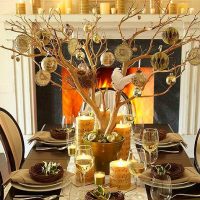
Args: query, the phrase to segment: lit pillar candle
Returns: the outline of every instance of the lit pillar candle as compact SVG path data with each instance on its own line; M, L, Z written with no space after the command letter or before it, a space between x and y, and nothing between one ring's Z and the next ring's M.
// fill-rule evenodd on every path
M60 14L65 14L65 6L64 2L62 2L58 4L57 7L60 11L62 13Z
M17 0L16 7L16 14L26 14L26 10L25 1L23 0L19 0L18 2Z
M173 1L170 1L168 9L168 13L171 14L177 14L177 4L173 3Z
M119 123L121 124L117 124L114 130L115 131L125 138L124 142L120 151L118 155L118 158L123 158L121 159L127 160L129 151L130 150L131 136L131 124L126 123L126 124Z
M76 137L77 145L79 145L83 144L83 137L86 132L89 132L93 130L94 128L94 118L90 116L79 116L77 117L76 118Z
M65 3L65 5L66 13L69 14L72 12L72 0L66 0ZM69 11L70 11L70 12L69 13Z
M178 9L178 14L186 14L186 13L188 10L188 4L186 3L180 3L179 2L178 7L177 11Z
M100 3L100 14L110 14L110 3L106 2L108 3Z
M121 159L119 160L118 160L110 162L110 187L117 187L118 189L125 190L130 188L131 186L131 175L129 171L127 162Z
M124 115L122 113L118 113L117 115L116 124L118 124L124 120Z
M95 172L94 177L94 183L97 185L104 185L105 183L105 172L103 172L97 171L99 172Z

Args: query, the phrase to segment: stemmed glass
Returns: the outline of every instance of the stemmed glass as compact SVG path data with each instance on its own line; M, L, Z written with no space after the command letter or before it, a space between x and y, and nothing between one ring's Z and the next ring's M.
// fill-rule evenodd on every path
M154 200L170 200L172 195L172 192L171 179L169 175L166 175L162 177L162 180L159 180L155 178L153 178L152 183L152 185L150 189L151 198Z
M127 161L128 167L129 170L131 174L135 177L135 182L136 188L137 190L138 182L138 176L143 173L146 169L146 157L145 150L141 148L137 149L137 154L134 149L130 149ZM135 196L137 200L138 199L143 199L143 196L140 194L136 192Z
M83 186L85 189L85 176L88 171L93 167L94 163L94 159L91 147L90 145L80 145L79 147L78 145L75 156L75 160L76 168L82 173L83 177Z
M142 139L142 145L145 150L149 153L149 159L151 165L151 153L155 151L158 148L159 140L158 130L153 128L146 128L145 130L144 128Z
M132 123L132 128L134 141L136 142L136 141L141 139L142 137L143 132L144 128L144 126L143 117L141 116L136 116L134 120L134 123Z

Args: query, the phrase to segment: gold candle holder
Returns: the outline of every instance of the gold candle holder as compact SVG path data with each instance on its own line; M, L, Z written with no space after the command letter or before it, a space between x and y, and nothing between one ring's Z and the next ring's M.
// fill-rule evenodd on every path
M94 183L97 185L104 185L105 183L105 172L97 171L96 173L95 171L94 178Z
M26 8L25 1L20 1L16 3L16 14L26 14Z

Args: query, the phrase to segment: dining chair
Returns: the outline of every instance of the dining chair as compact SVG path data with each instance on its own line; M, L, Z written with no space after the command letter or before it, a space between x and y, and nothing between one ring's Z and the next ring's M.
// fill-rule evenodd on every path
M4 190L3 179L0 171L0 200L3 200L4 198Z
M109 108L112 112L113 106L114 108L115 91L115 90L111 88L107 88L107 92L105 94L105 99L106 107ZM132 114L132 107L130 102L127 103L120 107L119 112L119 113L126 114ZM101 106L102 102L102 95L100 90L98 90L95 92L96 104L100 106ZM84 112L91 111L91 109L88 104L87 105L84 101L80 110ZM120 100L123 101L128 99L127 95L123 92L121 94ZM106 89L105 88L101 88L102 91Z
M194 148L194 165L197 171L200 173L200 128L196 136Z
M24 160L24 155L25 149L23 137L22 133L19 126L14 118L9 112L2 108L0 108L0 138L5 151L6 156L8 160L9 166L11 171L14 171L20 168L21 168L22 165Z

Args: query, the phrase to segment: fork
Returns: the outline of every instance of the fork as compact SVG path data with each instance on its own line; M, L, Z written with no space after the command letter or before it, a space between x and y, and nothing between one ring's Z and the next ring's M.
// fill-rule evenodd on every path
M180 193L178 194L172 195L171 199L177 196L182 196L191 197L195 197L193 198L197 197L195 198L200 197L200 194L188 194Z
M26 200L37 199L48 200L52 200L57 198L58 197L63 197L63 195L52 195L45 197L42 195L35 195L37 196L31 195L17 195L15 196L14 196L13 200L17 200L21 199Z
M178 150L168 150L160 149L157 151L161 152L172 153L177 154L175 153L180 153L180 151Z
M42 147L38 146L37 145L36 150L40 151L51 150L56 150L61 151L67 149L67 146L57 147L52 147L54 146L50 147L44 147L40 146Z

